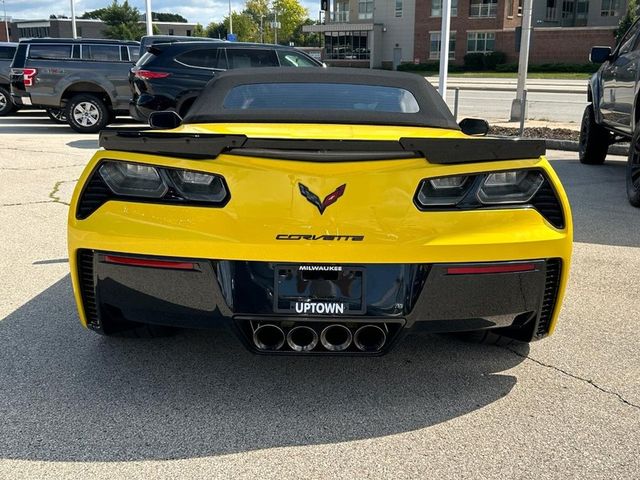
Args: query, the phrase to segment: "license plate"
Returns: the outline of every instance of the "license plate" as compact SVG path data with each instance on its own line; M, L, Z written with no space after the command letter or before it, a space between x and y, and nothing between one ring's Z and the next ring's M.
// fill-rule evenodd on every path
M326 265L280 265L275 267L274 312L306 316L314 315L325 316L333 316L361 314L365 311L364 293L365 289L365 272L363 268Z

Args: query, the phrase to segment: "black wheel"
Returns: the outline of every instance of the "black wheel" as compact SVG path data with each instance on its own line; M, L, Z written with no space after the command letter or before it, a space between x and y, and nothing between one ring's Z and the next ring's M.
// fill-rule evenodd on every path
M522 343L511 338L494 333L490 330L479 330L475 331L463 332L452 334L457 338L463 341L470 343L504 346L516 343Z
M599 165L604 163L609 145L612 143L612 134L603 127L596 123L593 105L589 104L585 109L582 120L579 141L579 158L581 163L592 165Z
M46 110L48 117L55 123L62 124L67 123L67 117L66 117L64 109L60 108L50 108Z
M78 94L69 100L66 107L66 115L68 123L74 130L80 133L95 133L103 129L109 122L111 115L109 110L101 99L95 95L87 94Z
M627 164L626 175L626 184L629 203L635 207L640 207L640 124L639 124L632 138Z
M0 117L9 115L15 111L15 105L11 99L9 91L5 87L0 87Z

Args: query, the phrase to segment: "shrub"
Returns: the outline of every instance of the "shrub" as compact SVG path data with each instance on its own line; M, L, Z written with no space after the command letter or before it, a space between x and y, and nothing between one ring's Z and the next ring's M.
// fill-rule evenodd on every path
M479 71L484 69L484 57L485 57L484 53L469 53L464 56L464 68L467 70Z
M483 61L484 63L484 68L488 70L495 70L497 66L506 63L507 55L503 52L495 51L484 55Z

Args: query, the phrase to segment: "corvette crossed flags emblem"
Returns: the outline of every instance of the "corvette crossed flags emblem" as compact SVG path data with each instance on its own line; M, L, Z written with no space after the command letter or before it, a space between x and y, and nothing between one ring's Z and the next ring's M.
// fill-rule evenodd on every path
M321 215L323 214L327 207L331 205L337 201L344 193L346 187L346 183L340 186L321 201L319 197L303 184L299 182L300 193L312 204L317 207Z

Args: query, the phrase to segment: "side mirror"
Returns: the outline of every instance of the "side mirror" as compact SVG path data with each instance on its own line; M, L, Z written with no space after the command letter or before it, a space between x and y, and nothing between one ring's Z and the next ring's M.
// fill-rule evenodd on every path
M467 135L480 135L485 136L489 131L489 125L486 120L480 119L464 118L459 124L460 127L463 133Z
M603 63L611 58L612 51L611 47L595 46L597 47L592 47L589 58L590 62L595 63Z
M182 118L176 112L172 111L158 111L152 113L149 117L149 124L152 128L161 129L172 129L176 128L182 124Z

